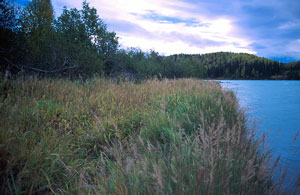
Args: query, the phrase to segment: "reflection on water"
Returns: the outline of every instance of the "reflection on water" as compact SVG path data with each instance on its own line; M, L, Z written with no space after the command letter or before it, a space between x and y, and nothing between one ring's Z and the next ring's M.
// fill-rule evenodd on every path
M268 134L267 141L274 156L280 155L281 159L281 165L286 164L289 172L294 181L300 171L300 135L295 139L296 134L300 131L300 81L260 81L238 80L224 80L220 81L223 88L227 88L233 90L236 94L239 100L241 107L246 108L246 112L249 120L253 120L258 121L257 126L261 134L263 132Z

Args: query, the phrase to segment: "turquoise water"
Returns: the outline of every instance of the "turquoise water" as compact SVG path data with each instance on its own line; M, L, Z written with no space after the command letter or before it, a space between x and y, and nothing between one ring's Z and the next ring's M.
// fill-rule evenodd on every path
M250 121L255 120L258 128L258 134L267 133L267 142L273 156L277 156L280 155L281 161L280 159L281 165L287 165L288 174L292 180L287 183L292 185L300 171L300 134L295 141L296 132L300 132L300 81L266 81L232 80L223 80L220 81L223 88L229 88L235 92L239 100L240 106L246 109L246 113Z

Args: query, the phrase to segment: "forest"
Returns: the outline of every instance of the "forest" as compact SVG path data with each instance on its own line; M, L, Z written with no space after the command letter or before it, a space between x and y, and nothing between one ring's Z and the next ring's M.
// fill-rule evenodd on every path
M97 13L97 10L84 1L80 10L73 8L69 9L65 8L60 16L55 17L52 5L50 0L34 0L24 7L18 7L8 0L1 1L0 48L1 74L10 77L23 73L53 76L76 77L89 77L93 75L98 75L112 77L120 76L135 79L142 79L155 77L170 78L185 78L189 77L207 79L300 79L300 61L287 64L245 53L238 53L222 52L198 55L179 54L168 56L164 56L154 51L146 52L138 48L123 49L119 47L118 38L115 32L109 32L106 25Z

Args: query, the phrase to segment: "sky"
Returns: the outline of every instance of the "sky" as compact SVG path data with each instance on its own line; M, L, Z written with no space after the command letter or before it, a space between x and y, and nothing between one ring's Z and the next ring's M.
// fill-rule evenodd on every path
M201 54L221 51L242 53L248 53L284 62L288 62L300 60L300 0L88 0L91 6L96 8L100 17L107 25L108 30L116 32L119 39L120 46L123 48L135 47L145 51L153 50L163 55L168 55L181 53L190 54ZM51 0L57 17L59 16L64 6L68 8L82 8L82 0ZM15 0L16 3L25 4L29 0Z

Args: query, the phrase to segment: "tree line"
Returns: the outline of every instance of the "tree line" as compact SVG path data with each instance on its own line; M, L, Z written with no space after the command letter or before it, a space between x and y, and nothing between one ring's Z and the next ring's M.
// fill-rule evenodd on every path
M16 6L9 1L3 0L0 3L1 14L0 31L0 52L1 74L8 77L10 74L29 73L37 73L42 75L63 76L75 77L79 76L84 77L88 77L96 74L104 76L120 76L134 78L150 78L155 76L159 77L174 78L191 77L209 79L300 79L300 61L286 64L249 54L239 53L222 52L199 55L178 54L169 56L161 56L156 51L144 52L138 48L123 49L119 48L118 38L116 33L108 31L106 25L97 13L97 10L84 1L80 10L74 8L68 9L64 7L62 14L55 19L51 0L33 0L26 6L21 8Z
M70 9L64 8L62 13L56 20L54 17L54 11L50 0L34 0L29 2L27 6L22 9L5 0L1 2L1 72L11 69L15 71L31 71L48 74L61 74L66 73L76 75L80 74L85 75L103 73L105 62L115 54L118 48L118 41L115 33L107 30L106 26L97 14L97 10L84 1L81 11L74 8Z

